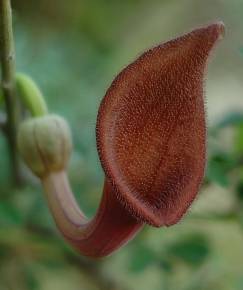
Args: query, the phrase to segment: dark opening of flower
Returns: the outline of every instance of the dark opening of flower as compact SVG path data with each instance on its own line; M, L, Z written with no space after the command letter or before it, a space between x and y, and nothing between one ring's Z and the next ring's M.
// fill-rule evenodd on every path
M204 175L206 154L206 133L203 86L204 74L209 54L217 41L222 35L224 31L224 26L220 21L208 26L200 28L182 36L148 50L135 61L124 69L116 78L107 92L100 106L97 122L97 145L101 163L105 173L105 182L102 200L96 215L92 220L88 221L78 207L71 192L66 175L65 169L53 171L41 177L50 207L58 227L68 241L84 255L98 257L107 255L125 243L146 223L157 227L171 225L179 221L194 199L198 191ZM45 155L44 149L40 152Z

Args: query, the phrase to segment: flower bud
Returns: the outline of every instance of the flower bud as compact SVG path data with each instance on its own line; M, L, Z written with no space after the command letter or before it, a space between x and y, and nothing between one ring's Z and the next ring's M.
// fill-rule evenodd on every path
M56 115L45 115L47 116L32 118L23 122L20 126L18 136L18 145L20 153L28 166L32 170L34 174L41 178L43 178L52 172L60 171L66 168L70 155L72 147L71 133L67 122L62 118Z

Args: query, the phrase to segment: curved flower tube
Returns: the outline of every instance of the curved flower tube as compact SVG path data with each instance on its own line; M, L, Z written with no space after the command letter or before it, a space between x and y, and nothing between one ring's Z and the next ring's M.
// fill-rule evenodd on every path
M43 184L48 202L56 223L64 237L77 249L83 254L92 257L102 257L108 255L123 245L135 235L138 230L140 230L143 224L134 218L122 205L118 200L110 182L105 180L102 199L97 213L93 219L88 220L78 206L70 189L67 177L65 172L59 172L57 173L53 173L43 179Z
M32 130L35 136L25 156L30 155L30 148L34 143L35 151L31 156L38 155L38 163L41 159L44 164L36 166L34 171L38 176L38 169L42 170L39 176L43 183L50 208L56 223L65 238L84 255L95 257L105 256L117 249L133 237L142 227L146 223L156 227L167 226L177 223L187 210L197 194L204 175L206 154L206 131L203 92L203 81L205 68L209 54L217 41L224 34L224 25L219 22L200 28L149 50L128 66L118 75L107 92L100 106L96 126L98 153L106 176L104 185L103 196L97 213L93 219L88 220L78 206L70 189L65 170L66 161L61 169L59 161L55 171L44 156L51 156L50 151L61 152L62 148L71 148L55 134L43 133L48 138L48 142L39 142L37 124ZM59 126L59 121L55 120L56 127L67 127L63 125ZM65 133L60 136L69 135Z

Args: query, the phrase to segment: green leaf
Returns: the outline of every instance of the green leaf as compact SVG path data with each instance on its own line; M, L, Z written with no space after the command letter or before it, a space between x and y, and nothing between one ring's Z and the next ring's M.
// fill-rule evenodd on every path
M216 125L214 129L216 130L224 128L228 126L233 126L238 124L242 124L243 122L243 114L238 112L233 112L227 115Z
M18 225L22 223L22 217L18 210L13 206L9 203L5 202L1 202L0 205L0 226Z
M164 257L159 261L159 265L161 269L165 272L169 274L170 273L172 273L173 269L173 263L169 257L167 256L168 257Z
M28 290L35 290L39 289L39 283L36 277L35 271L35 267L32 266L36 266L32 264L34 263L30 264L26 264L22 265L23 276Z
M138 243L133 249L131 255L130 260L130 264L129 269L133 272L137 273L142 271L148 267L149 265L153 264L156 259L156 256L152 249L147 246L143 244Z
M243 123L236 125L235 143L235 152L236 154L240 154L242 157L243 153Z
M199 234L192 234L185 237L181 240L169 246L167 253L168 255L177 259L181 260L191 266L200 266L205 260L208 257L210 250L208 242L204 236L205 235Z
M242 180L237 184L236 189L236 193L238 198L242 203L243 201L243 180Z
M232 168L234 167L235 163L233 159L229 156L226 154L221 152L214 155L209 159L206 176L209 181L215 182L224 187L227 187L229 184L228 176L227 175Z

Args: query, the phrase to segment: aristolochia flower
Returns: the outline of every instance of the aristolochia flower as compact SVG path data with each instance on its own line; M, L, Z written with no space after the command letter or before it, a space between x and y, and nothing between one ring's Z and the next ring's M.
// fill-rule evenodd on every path
M97 123L97 145L101 163L105 173L105 181L102 200L96 215L93 219L88 221L77 205L69 186L65 171L67 152L57 136L70 136L65 125L65 134L61 134L62 126L63 122L52 117L48 120L51 129L40 130L44 117L33 119L32 134L36 136L29 139L23 124L19 136L20 144L26 144L20 148L29 165L33 163L36 168L44 169L39 176L42 180L50 207L58 227L68 241L84 255L98 257L107 255L128 241L145 223L158 227L171 225L179 221L194 199L198 191L204 175L206 154L206 131L203 86L205 68L209 54L217 41L222 35L224 31L224 26L220 21L205 27L199 28L189 33L153 48L147 51L134 62L125 68L116 78L107 92L100 106ZM56 158L56 164L60 164L58 158L63 147L65 161L61 167L53 167L49 164ZM49 149L59 148L52 160ZM28 146L28 139L33 143ZM53 145L54 140L60 144ZM47 160L47 165L41 163ZM31 154L32 147L35 153Z

